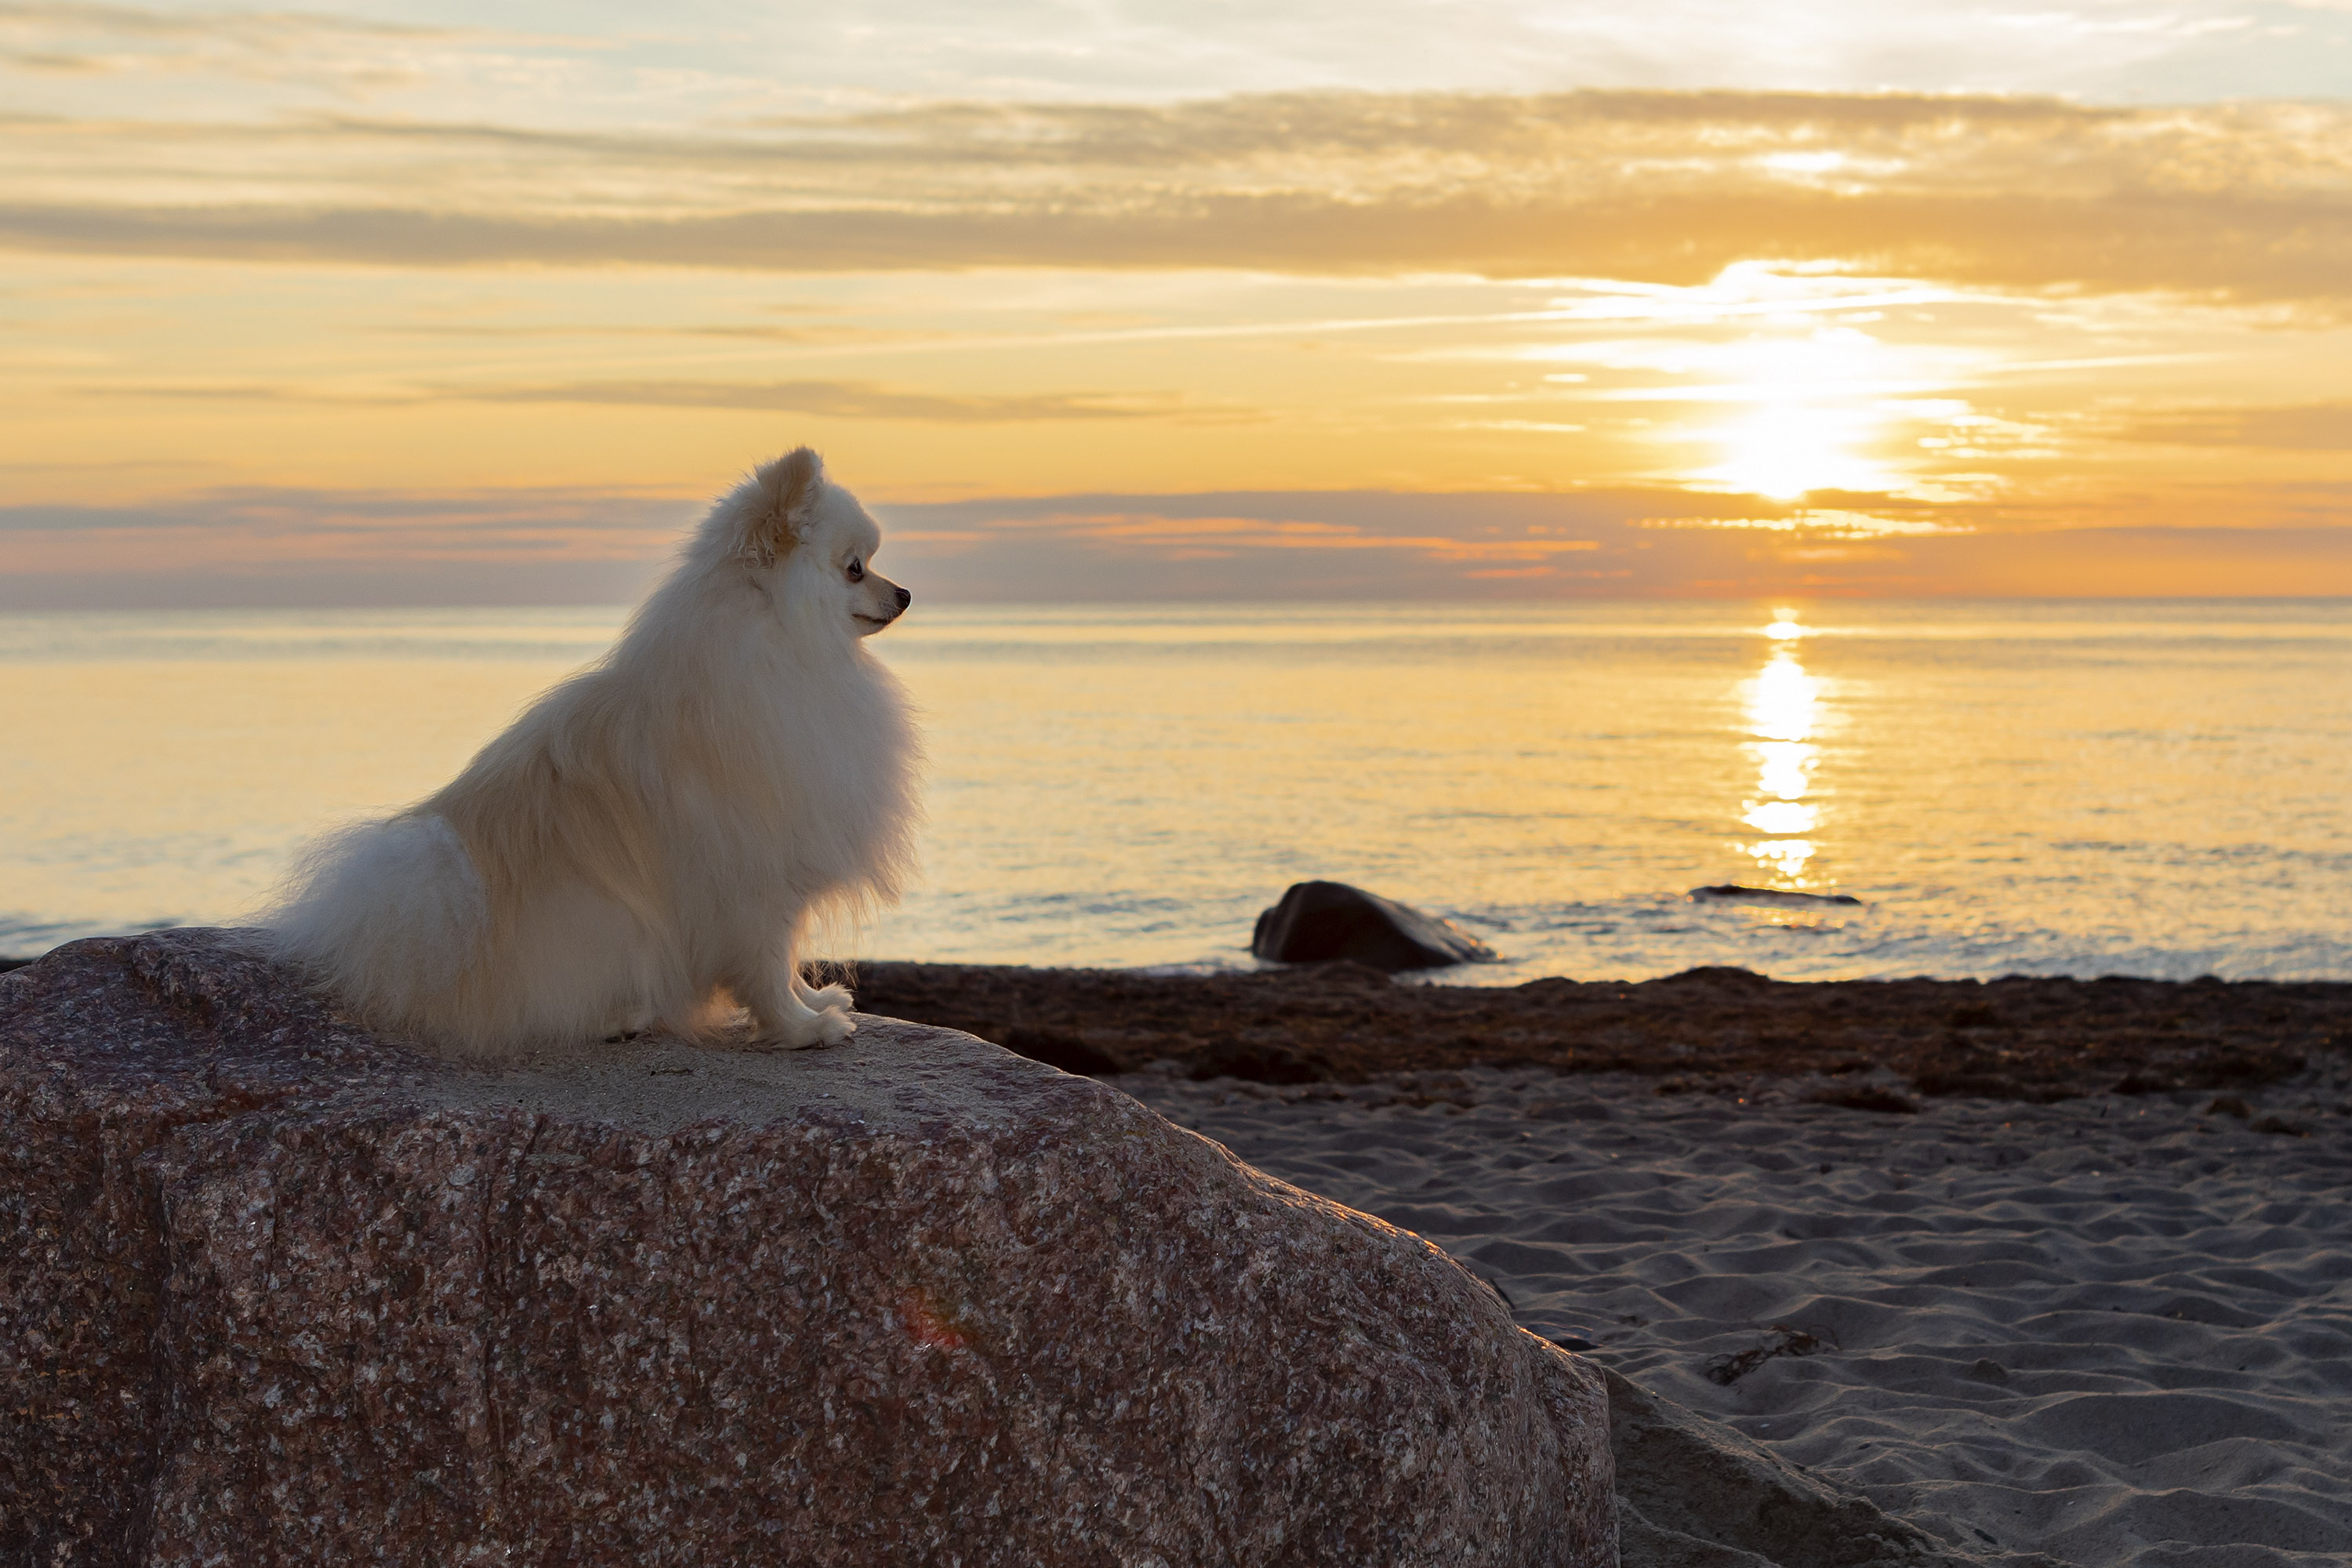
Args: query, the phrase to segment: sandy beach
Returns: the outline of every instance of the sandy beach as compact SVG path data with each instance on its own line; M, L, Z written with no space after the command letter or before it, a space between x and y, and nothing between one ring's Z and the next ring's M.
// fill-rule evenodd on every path
M1633 1388L1693 1412L1704 1440L1736 1433L1790 1468L1919 1528L1963 1561L2104 1568L2312 1568L2352 1560L2352 984L2105 978L1788 983L1718 967L1636 984L1544 979L1511 987L1407 984L1349 963L1213 974L880 963L855 975L867 1009L968 1029L1069 1069L1097 1074L1273 1175L1424 1235L1495 1284L1526 1328L1589 1351ZM1753 1568L1760 1563L1875 1563L1875 1549L1779 1542L1685 1519L1712 1547L1629 1532L1628 1568ZM1704 1490L1719 1458L1695 1453L1666 1489Z
M1492 1281L1528 1329L1572 1342L1635 1384L1748 1437L1805 1474L1864 1497L1967 1556L2015 1568L2054 1561L2087 1568L2314 1568L2352 1560L2352 1118L2340 1057L2243 1093L2100 1094L2047 1105L1946 1095L1908 1114L1814 1102L1855 1089L1854 1075L1763 1077L1713 1091L1661 1093L1656 1076L1485 1068L1297 1086L1188 1078L1172 1064L1111 1081L1271 1174L1420 1232ZM1629 1537L1627 1563L1764 1562L1764 1557L1682 1555Z

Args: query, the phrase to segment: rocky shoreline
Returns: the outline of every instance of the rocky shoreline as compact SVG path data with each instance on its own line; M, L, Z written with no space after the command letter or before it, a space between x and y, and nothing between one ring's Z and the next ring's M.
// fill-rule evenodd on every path
M1283 1084L1360 1082L1381 1074L1535 1066L1569 1073L1630 1072L1655 1079L1660 1092L1734 1089L1752 1077L1822 1076L1822 1097L1885 1111L1915 1109L1923 1097L1962 1096L2046 1103L2093 1094L2200 1093L2222 1097L2293 1076L2326 1055L2352 1052L2352 983L2173 981L2126 978L1778 982L1739 969L1706 968L1641 983L1541 979L1513 987L1399 984L1375 970L1347 963L1218 974L877 962L845 969L863 1011L965 1030L1068 1070L1101 1076L1172 1061L1188 1076Z

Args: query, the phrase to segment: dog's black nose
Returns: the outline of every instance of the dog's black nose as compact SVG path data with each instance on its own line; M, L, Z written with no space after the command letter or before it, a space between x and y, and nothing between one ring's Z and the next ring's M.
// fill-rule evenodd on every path
M897 587L895 591L896 598L898 608L902 611L911 603L911 593L904 587Z

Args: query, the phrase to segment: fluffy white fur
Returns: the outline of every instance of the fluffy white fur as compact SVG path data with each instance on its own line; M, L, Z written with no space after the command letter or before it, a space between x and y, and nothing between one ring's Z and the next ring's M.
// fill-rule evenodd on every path
M804 987L795 958L800 937L814 915L895 899L911 862L916 742L901 688L860 640L898 617L909 595L867 568L880 540L876 523L804 447L761 468L716 507L603 660L546 693L441 792L394 816L334 833L311 847L263 928L268 951L305 970L369 1022L470 1058L497 1058L658 1025L690 1033L748 1007L761 1043L793 1048L840 1042L854 1029L845 989Z

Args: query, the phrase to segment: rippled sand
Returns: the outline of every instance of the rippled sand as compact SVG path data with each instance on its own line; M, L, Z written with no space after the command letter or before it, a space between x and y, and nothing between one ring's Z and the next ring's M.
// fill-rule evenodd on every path
M1824 1082L1763 1079L1738 1095L1658 1095L1654 1079L1489 1069L1286 1089L1144 1072L1120 1076L1118 1086L1271 1173L1423 1234L1492 1279L1532 1331L1594 1342L1594 1357L1647 1389L1753 1437L1780 1458L1990 1562L2210 1568L2341 1565L2352 1553L2352 1110L2339 1057L2329 1068L2212 1109L2212 1097L2104 1097L2048 1106L1947 1098L1911 1116L1805 1103Z

